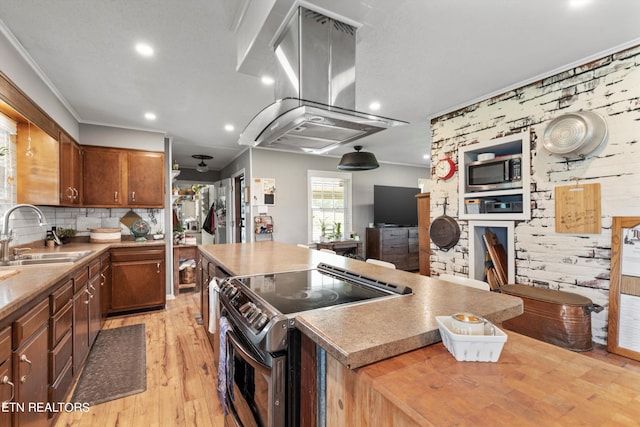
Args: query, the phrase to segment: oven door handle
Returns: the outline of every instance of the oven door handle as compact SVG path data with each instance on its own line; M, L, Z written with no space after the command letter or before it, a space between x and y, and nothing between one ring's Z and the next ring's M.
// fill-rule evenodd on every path
M228 331L226 335L229 340L233 346L241 355L243 359L248 362L258 371L269 376L271 371L271 368L255 358L244 346L235 336L233 332Z

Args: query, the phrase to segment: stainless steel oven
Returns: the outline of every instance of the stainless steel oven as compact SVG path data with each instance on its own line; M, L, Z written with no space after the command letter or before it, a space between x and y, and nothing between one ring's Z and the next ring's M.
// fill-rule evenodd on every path
M226 333L227 347L227 413L226 424L235 427L285 426L286 361L286 353L273 354L257 351L232 329Z
M291 427L299 425L300 349L300 333L295 327L295 317L305 311L399 294L412 293L410 288L374 279L326 264L321 264L314 269L219 279L221 314L226 326L220 328L225 346L225 355L220 362L224 369L223 402L225 406L225 424L232 427Z

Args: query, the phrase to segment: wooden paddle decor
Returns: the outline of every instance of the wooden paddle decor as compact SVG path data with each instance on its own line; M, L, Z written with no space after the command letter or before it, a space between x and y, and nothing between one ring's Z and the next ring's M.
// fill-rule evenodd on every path
M561 233L596 234L601 234L601 196L600 183L595 183L591 184L579 184L568 186L563 186L555 187L555 222L556 232Z

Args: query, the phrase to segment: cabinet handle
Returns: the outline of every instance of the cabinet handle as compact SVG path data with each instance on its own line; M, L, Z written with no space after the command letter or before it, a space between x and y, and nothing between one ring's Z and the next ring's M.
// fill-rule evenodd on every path
M20 356L20 362L24 362L28 364L29 366L29 372L28 370L27 374L23 375L20 380L21 383L25 383L27 379L27 377L31 374L32 366L32 362L27 358L28 357L24 354Z
M74 186L73 190L74 194L73 199L75 199L79 197L79 192Z
M101 273L100 275L102 280L101 281L100 286L103 286L106 281L106 279L105 275Z
M67 192L67 198L71 200L73 200L75 198L74 195L74 189L72 187L68 187Z
M93 290L97 289L91 284L89 284L89 288L92 290Z
M114 193L114 202L117 202L118 200L118 193L116 190Z
M88 297L84 303L88 305L91 298L93 298L93 296L91 292L87 289L85 289L85 293L88 294Z
M7 403L13 401L14 397L15 388L14 383L12 383L7 375L4 375L0 381L1 384L5 384L10 386L11 388L11 396L8 401L3 401L3 403Z
M157 272L159 275L160 271L160 262L157 262Z
M135 202L135 191L133 191L132 194L132 201Z

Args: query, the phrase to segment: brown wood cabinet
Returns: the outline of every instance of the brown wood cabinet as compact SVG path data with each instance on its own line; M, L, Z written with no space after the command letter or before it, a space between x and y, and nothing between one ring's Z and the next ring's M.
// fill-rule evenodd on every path
M83 200L85 205L106 207L113 206L122 206L124 202L122 191L123 185L122 178L123 158L121 150L101 147L84 146L83 167Z
M430 225L430 193L421 193L416 195L418 208L418 222L419 256L419 271L421 275L430 276L430 256L431 252L430 247L430 237L429 233Z
M58 139L52 137L34 125L20 122L18 126L17 147L17 185L18 203L27 203L40 205L65 206L81 206L82 184L81 168L82 164L81 147L68 135L61 130ZM26 155L30 144L32 156Z
M62 402L67 399L75 378L80 372L95 338L102 326L104 312L101 293L110 281L110 252L105 252L99 258L95 257L77 267L66 277L53 286L50 292L2 319L0 325L0 402L12 402L27 407L31 401L43 406L46 402ZM57 413L40 410L12 410L0 411L0 426L36 426L49 426ZM164 246L154 246L155 254L164 259ZM149 251L149 246L142 248L130 248L138 251ZM161 278L164 284L164 271Z
M12 330L10 326L0 330L0 402L13 402L14 400L15 383L12 368L12 344L11 340L12 334ZM0 411L0 426L11 426L11 411Z
M13 344L15 348L13 355L13 366L15 390L15 402L27 408L30 402L40 402L44 404L48 399L48 340L49 300L45 299L18 319L13 324ZM29 411L25 409L25 411L14 411L14 427L43 427L48 425L48 415L46 411Z
M88 281L88 269L84 268L76 274L73 279L74 286L73 309L73 375L78 374L89 352L89 292L87 287Z
M108 207L119 207L123 206L157 208L162 208L164 204L164 153L150 152L91 146L85 146L83 158L83 201L85 206Z
M135 151L129 150L127 153L127 189L128 205L138 207L158 207L160 208L164 206L164 153L154 152Z
M16 156L18 160L16 164L17 198L18 203L26 203L38 205L59 205L60 172L59 155L59 142L55 139L32 124L24 123L19 123L18 127ZM29 134L31 139L31 156L26 156L29 145Z
M63 401L70 388L73 381L73 333L72 329L73 321L73 279L68 279L63 285L50 295L50 318L48 363L49 367L49 376L48 400L53 403Z
M112 281L111 286L110 313L160 307L164 307L166 302L165 273L165 250L163 246L127 247L112 249L111 254Z
M214 337L210 337L208 330L209 329L210 313L209 306L210 308L210 294L209 283L211 279L209 275L209 266L212 262L207 258L206 258L201 255L201 268L200 272L202 285L201 292L201 311L203 320L203 324L205 332L213 347L215 353L215 348L214 343L211 342Z
M366 257L394 263L397 269L411 271L415 271L419 269L419 258L418 227L384 227L380 228L366 228Z
M101 320L101 327L103 326L109 312L111 291L111 266L110 253L107 252L101 256L100 292Z
M102 326L101 292L100 287L100 260L96 260L97 266L97 271L92 275L90 271L90 277L87 285L89 292L89 312L88 316L89 326L89 346L91 347L97 336Z
M82 194L82 154L80 146L68 135L64 132L60 132L59 145L60 182L59 189L59 201L60 205L69 206L78 206L82 204L81 198Z

